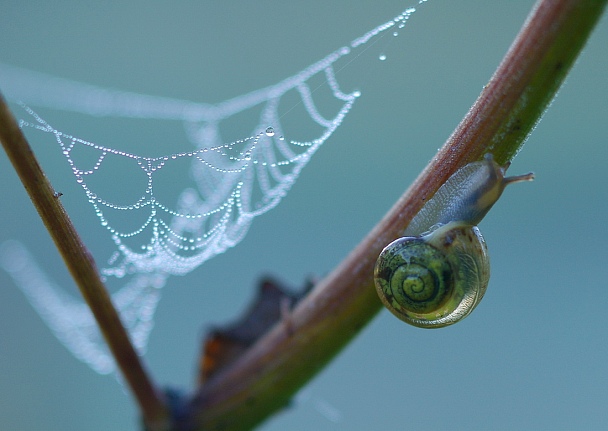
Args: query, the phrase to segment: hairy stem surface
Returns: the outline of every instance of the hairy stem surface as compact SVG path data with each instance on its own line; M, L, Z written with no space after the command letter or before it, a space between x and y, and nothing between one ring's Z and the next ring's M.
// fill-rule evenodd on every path
M607 1L555 0L541 0L535 6L503 60L473 106L439 152L389 212L337 268L318 284L308 297L301 301L288 318L278 324L232 366L206 383L191 401L192 422L197 430L239 430L250 429L287 404L295 392L327 364L382 308L372 283L373 266L382 248L400 235L423 205L456 170L468 163L482 158L485 153L492 153L499 164L504 164L516 154L558 90L602 13Z

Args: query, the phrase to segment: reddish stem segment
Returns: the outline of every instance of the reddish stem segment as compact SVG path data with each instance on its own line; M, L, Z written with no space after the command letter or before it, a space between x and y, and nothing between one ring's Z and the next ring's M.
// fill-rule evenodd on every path
M302 300L286 322L278 324L235 364L203 386L193 400L192 405L196 429L249 429L288 403L292 395L328 363L380 310L381 305L376 295L372 279L374 263L382 248L400 235L423 205L456 170L468 163L482 158L485 153L492 153L499 164L503 165L515 155L552 99L602 13L607 1L555 0L541 0L536 5L498 69L469 112L433 160L381 221L334 271L318 284L308 297Z

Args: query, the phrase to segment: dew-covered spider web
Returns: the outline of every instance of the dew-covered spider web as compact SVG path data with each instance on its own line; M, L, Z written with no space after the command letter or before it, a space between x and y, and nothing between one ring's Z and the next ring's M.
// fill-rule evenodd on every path
M209 259L238 244L244 237L255 218L274 208L287 193L313 155L341 124L360 95L359 91L345 92L339 86L335 65L338 60L363 49L369 41L403 27L415 9L409 8L393 19L375 28L298 73L274 85L213 105L105 89L10 66L0 64L0 86L8 98L19 103L22 108L20 126L28 131L47 135L58 144L75 178L115 246L115 251L101 271L103 277L124 279L124 284L112 297L140 355L145 351L160 293L169 276L187 274ZM47 277L24 246L14 240L0 246L0 262L62 343L78 358L100 373L111 373L115 366L88 307L81 300L71 296ZM93 142L72 134L37 114L36 108L49 108L95 116L182 121L192 149L161 156L145 156ZM254 112L256 120L240 139L224 142L220 128L226 121L245 112ZM123 171L129 173L130 198L116 198L102 187ZM307 133L292 130L285 120L285 113L295 108L301 109L308 120ZM320 108L317 89L322 86L328 90L333 112ZM171 180L177 173L189 178L187 187L171 192Z

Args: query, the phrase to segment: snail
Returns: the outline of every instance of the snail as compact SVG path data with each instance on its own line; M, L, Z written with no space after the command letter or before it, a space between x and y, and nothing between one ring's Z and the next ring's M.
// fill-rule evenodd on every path
M501 195L507 185L512 183L533 180L533 173L505 178L505 172L509 165L500 167L488 153L484 160L467 164L451 176L413 219L405 231L404 236L387 245L379 255L374 270L374 281L377 292L384 305L398 318L412 325L424 328L437 328L454 324L470 314L484 296L490 278L489 259L486 243L476 225L480 222Z

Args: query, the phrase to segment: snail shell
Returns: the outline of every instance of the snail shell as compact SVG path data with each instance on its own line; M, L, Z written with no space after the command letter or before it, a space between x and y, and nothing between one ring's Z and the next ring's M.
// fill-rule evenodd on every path
M382 251L377 262L374 275L377 290L385 306L399 318L415 326L424 327L440 327L452 324L462 319L472 311L484 295L489 281L489 258L485 242L478 228L462 222L451 222L426 235L419 237L405 237L395 240Z
M406 236L393 241L379 255L374 271L374 280L377 292L384 305L397 317L415 326L426 328L433 328L447 326L457 322L470 314L484 296L490 277L489 258L486 243L476 226L499 198L507 184L516 182L533 180L533 173L509 178L504 176L507 167L501 167L493 159L491 155L487 155L485 160L468 164L453 174L414 218L405 232Z

